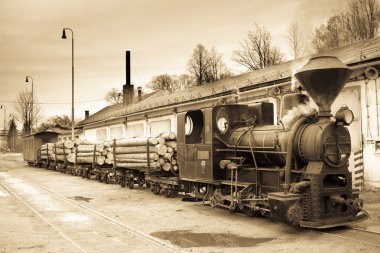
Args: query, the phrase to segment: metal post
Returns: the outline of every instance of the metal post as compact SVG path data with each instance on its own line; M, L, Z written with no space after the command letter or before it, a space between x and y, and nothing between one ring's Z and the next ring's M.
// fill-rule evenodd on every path
M34 89L33 84L34 86L33 78L30 76L26 76L26 82L30 82L28 81L30 77L31 81L32 79L32 95L31 110L31 119L30 121L31 133L33 133L33 119L34 103Z
M67 39L65 31L67 30L71 31L72 37L72 96L71 113L71 119L72 123L71 128L71 139L74 140L74 37L73 30L69 28L63 28L62 39Z
M4 133L5 135L6 127L6 106L5 105L1 105L1 110L4 106Z

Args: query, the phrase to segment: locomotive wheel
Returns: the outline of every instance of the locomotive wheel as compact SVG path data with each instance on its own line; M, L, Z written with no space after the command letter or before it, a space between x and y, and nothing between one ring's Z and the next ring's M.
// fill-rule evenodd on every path
M155 195L159 195L160 191L160 187L159 184L154 184L153 188L153 192Z
M86 178L89 179L90 179L91 175L91 173L92 172L88 171L86 173Z
M105 180L103 181L107 184L109 184L109 181L108 174L105 174L104 178Z
M101 182L101 179L100 174L97 174L96 176L96 180L99 182Z
M212 196L210 199L210 207L214 208L217 207L217 203L216 199Z
M260 212L256 210L248 209L249 208L245 209L244 208L244 212L247 216L252 217L258 217L260 214Z
M122 178L121 177L120 182L121 187L125 187L126 184L125 179L126 178Z
M145 182L147 188L151 188L151 184L149 182Z
M129 189L133 189L134 185L134 179L133 178L129 178L127 181L127 184Z
M173 192L173 190L169 188L165 188L164 193L165 197L170 198L172 196Z
M139 180L138 183L138 184L141 188L144 184L144 180Z

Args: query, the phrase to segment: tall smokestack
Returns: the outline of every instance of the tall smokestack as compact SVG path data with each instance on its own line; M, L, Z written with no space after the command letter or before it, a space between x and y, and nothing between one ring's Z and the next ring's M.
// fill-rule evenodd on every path
M126 51L126 85L131 85L131 74L130 59L130 51Z
M123 102L125 106L126 106L132 103L132 101L134 94L134 87L131 83L131 76L130 57L130 51L126 51L126 83L127 84L123 85Z
M85 110L85 119L88 119L89 117L89 110Z

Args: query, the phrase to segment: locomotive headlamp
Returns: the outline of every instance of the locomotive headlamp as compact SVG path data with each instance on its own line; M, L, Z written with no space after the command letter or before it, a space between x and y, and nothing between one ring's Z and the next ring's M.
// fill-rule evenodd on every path
M216 123L217 127L221 134L222 134L226 133L229 127L229 120L227 110L226 112L225 108L221 108L217 113L216 118Z
M354 118L354 115L352 111L346 106L342 106L337 112L335 116L337 122L341 122L345 125L349 125L353 122Z

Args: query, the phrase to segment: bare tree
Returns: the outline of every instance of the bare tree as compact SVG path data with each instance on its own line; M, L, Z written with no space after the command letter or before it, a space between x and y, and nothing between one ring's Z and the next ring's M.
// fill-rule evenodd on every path
M293 59L298 59L296 58L302 57L307 49L307 44L304 33L300 28L297 21L294 22L289 24L285 34L284 36L288 43Z
M201 85L212 82L231 76L232 72L230 71L222 60L222 55L217 52L215 48L213 48L209 52L202 44L198 44L194 50L192 55L188 62L188 70L191 76L194 78L196 85Z
M241 44L241 49L234 52L233 60L239 64L244 66L251 70L261 69L269 66L277 64L283 61L283 55L278 48L272 45L272 37L269 31L265 27L261 27L257 24L255 24L255 30L248 32L248 38L244 40Z
M180 91L181 90L185 90L194 85L194 79L190 76L186 74L180 74L182 75L178 76L178 82Z
M221 79L232 76L232 75L231 71L230 71L222 60L222 56L218 53L214 47L213 47L209 53L208 56L208 68L206 72L206 82L208 83L210 82L214 82Z
M38 129L41 130L43 130L50 126L52 126L61 125L59 126L70 128L71 124L71 117L67 116L69 115L65 115L59 116L60 115L57 115L49 117L46 121L45 121L41 123Z
M39 117L40 108L37 97L36 98L35 93L32 100L32 92L30 92L26 89L23 89L18 95L15 102L16 120L23 126L22 130L22 134L24 135L26 134L30 134L36 122Z
M322 24L319 28L316 28L313 37L312 43L316 51L319 52L332 49L337 48L346 44L346 32L344 26L344 15L335 15L331 17L327 20L327 25Z
M123 100L122 93L117 90L116 88L112 88L109 92L107 92L104 98L108 103L113 104L121 103Z
M318 28L315 29L312 42L314 49L319 52L336 48L355 42L373 38L377 34L380 23L380 14L379 5L376 0L351 0L349 3L348 10L338 15L335 15L329 18L326 25L322 25Z
M202 44L198 44L195 48L188 62L188 69L189 73L193 76L197 85L201 85L207 82L206 79L208 74L209 66L209 53L206 49Z
M351 0L349 3L349 8L345 16L345 25L348 33L350 34L353 41L357 41L369 39L374 38L377 33L379 28L380 16L379 5L376 0Z
M168 93L172 93L180 89L180 86L178 80L175 76L171 76L167 74L162 74L164 75L160 75L153 77L148 87L155 91L159 91L162 90Z

